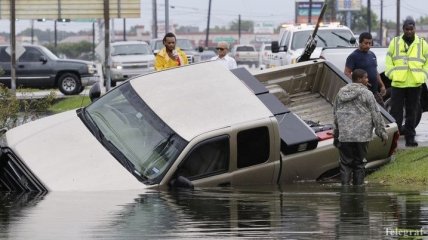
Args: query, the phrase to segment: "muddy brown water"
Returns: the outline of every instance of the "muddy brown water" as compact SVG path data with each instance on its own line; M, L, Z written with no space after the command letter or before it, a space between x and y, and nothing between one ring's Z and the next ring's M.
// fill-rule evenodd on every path
M175 191L59 192L44 194L26 194L0 193L0 239L202 239L234 239L238 238L255 239L397 239L404 236L428 237L428 190L419 188L400 188L376 186L354 187L344 188L336 183L323 184L311 183L303 183L284 186L272 186L237 188L217 188Z

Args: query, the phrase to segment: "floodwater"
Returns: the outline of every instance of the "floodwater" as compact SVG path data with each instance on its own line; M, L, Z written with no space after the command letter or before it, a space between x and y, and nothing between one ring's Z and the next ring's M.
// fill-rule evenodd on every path
M335 183L327 184L304 183L284 186L255 187L247 188L214 188L176 191L114 192L56 192L45 194L22 194L0 193L0 239L192 239L234 239L238 238L255 239L398 239L408 235L413 239L428 238L428 191L424 189L402 189L390 187L371 186L343 188Z

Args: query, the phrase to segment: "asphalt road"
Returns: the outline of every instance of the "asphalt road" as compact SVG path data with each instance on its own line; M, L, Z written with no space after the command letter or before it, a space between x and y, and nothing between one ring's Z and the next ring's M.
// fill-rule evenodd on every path
M416 129L416 136L415 138L419 145L424 147L428 146L428 112L424 112L422 115L421 121L420 122ZM405 141L404 136L400 136L399 141L398 147L401 148L409 148L405 146Z

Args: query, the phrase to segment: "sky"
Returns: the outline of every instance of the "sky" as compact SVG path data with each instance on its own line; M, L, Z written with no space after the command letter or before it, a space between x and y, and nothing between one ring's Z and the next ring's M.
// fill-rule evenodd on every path
M257 22L269 22L278 25L282 23L289 23L294 21L294 8L295 0L211 0L211 14L210 27L219 26L228 26L230 22L237 21L239 15L241 15L241 20L251 20ZM209 0L169 0L169 18L170 24L177 24L180 26L198 26L201 31L207 27L207 20ZM417 19L421 16L428 16L428 4L423 4L427 0L401 0L401 20L410 15ZM139 24L144 25L147 30L151 30L152 18L152 0L141 0L141 18L137 19L127 19L126 24L128 29L132 26ZM68 23L57 23L57 30L71 31L88 30L92 29L92 23L70 22ZM396 21L396 8L397 0L383 0L383 14L385 19ZM157 0L158 16L158 21L164 21L165 17L165 0ZM35 22L34 28L53 30L53 20L46 22ZM19 20L16 25L16 33L31 27L30 21L26 20ZM371 0L372 10L380 17L380 12L381 0ZM9 32L9 20L0 20L0 31ZM115 20L113 25L116 30L123 30L123 20ZM363 5L367 6L367 0L362 0Z

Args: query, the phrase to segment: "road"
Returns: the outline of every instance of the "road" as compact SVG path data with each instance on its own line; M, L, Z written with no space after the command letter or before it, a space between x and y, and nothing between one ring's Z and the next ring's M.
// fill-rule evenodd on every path
M416 129L416 138L415 136L416 141L420 144L418 145L422 147L427 147L428 145L428 112L424 112L422 115L421 121L420 122ZM400 136L398 144L398 148L404 148L408 149L409 148L405 146L405 141L404 136Z

